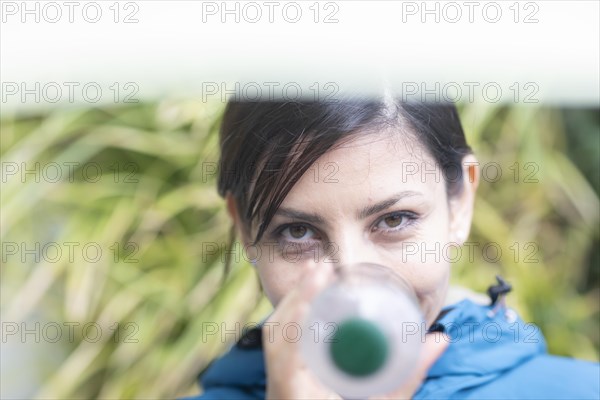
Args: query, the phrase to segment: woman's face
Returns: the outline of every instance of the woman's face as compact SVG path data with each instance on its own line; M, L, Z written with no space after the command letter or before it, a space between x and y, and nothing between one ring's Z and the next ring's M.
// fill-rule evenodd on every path
M452 243L462 243L468 235L476 182L468 182L475 174L467 168L463 193L449 201L442 172L425 149L415 141L379 133L358 135L340 147L327 152L306 172L289 193L278 210L259 245L261 254L256 258L256 265L265 293L274 305L296 286L303 274L324 263L345 264L369 262L387 266L411 284L419 300L428 324L434 320L444 302L448 286ZM243 242L250 243L250 238L246 237Z

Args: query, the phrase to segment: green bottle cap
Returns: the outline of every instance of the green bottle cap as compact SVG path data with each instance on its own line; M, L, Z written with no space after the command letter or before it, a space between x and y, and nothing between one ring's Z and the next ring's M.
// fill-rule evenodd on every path
M355 317L346 320L339 324L338 328L333 337L330 349L331 356L336 366L341 370L348 374L355 376L367 376L379 370L384 364L388 356L388 343L385 336L379 327L372 322L364 319Z

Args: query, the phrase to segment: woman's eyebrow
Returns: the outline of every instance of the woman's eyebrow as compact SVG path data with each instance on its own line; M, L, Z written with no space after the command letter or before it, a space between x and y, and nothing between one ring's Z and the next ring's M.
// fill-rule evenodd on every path
M294 219L305 220L303 221L309 222L314 224L327 225L326 221L321 215L317 214L309 213L294 209L281 207L276 211L275 215L280 215Z
M357 213L357 218L362 219L366 218L376 213L384 210L390 207L405 197L422 196L422 193L413 191L402 191L391 196L391 197L373 205L365 207L361 211ZM315 213L310 213L290 208L281 207L276 211L275 215L280 215L294 219L303 220L310 223L324 225L324 226L328 225L324 217Z
M406 197L418 196L422 196L422 193L413 191L403 191L393 195L389 198L373 205L365 207L357 213L357 219L363 219L369 217L369 216L384 210L390 207L402 199Z

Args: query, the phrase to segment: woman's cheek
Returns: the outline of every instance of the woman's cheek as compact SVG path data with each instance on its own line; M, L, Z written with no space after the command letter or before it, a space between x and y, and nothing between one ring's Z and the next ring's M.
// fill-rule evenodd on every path
M415 292L419 300L425 318L428 324L432 323L442 307L444 303L449 283L450 271L449 266L438 265L433 267L436 272L426 276L418 275L413 279Z
M282 260L275 260L274 262L270 262L265 265L258 264L257 267L261 283L266 296L275 307L297 284L301 279L302 266Z
M417 296L426 320L429 324L436 317L444 302L449 283L450 271L450 263L440 252L436 250L434 242L414 242L410 243L404 243L403 250L388 261L389 265L402 277L410 284Z
M272 304L275 307L283 297L285 285L279 277L269 271L269 269L265 270L259 268L259 275L262 287L265 294Z

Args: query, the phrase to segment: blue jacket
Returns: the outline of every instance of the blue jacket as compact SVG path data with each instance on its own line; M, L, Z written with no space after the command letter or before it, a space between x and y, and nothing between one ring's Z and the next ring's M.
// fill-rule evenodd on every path
M536 325L524 323L516 314L508 315L503 312L490 315L491 306L478 305L468 300L464 300L444 309L436 325L440 330L444 328L450 339L450 345L429 371L426 379L415 394L414 399L593 399L600 400L600 364L547 354L545 339ZM212 363L200 377L200 384L205 392L195 399L263 399L265 395L265 367L261 345L243 345L249 338L242 338L230 351Z

